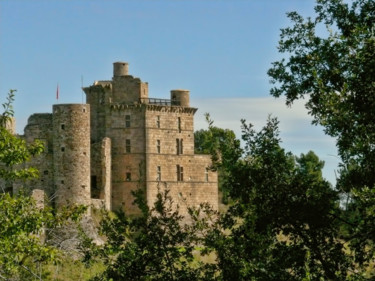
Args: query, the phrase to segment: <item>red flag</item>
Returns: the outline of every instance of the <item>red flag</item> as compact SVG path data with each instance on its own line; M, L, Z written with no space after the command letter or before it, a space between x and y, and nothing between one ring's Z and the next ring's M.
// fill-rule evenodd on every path
M57 84L56 98L58 101L59 95L59 84Z

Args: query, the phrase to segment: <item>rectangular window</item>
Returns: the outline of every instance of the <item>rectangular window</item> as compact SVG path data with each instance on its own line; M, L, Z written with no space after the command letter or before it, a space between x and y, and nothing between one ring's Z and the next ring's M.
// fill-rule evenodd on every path
M178 125L178 130L180 134L181 132L181 117L178 117L177 121Z
M161 148L160 143L161 145L160 140L157 140L157 153L160 154L161 150Z
M160 116L157 116L156 123L157 128L160 128Z
M160 181L161 181L161 166L157 166L157 179L155 180Z
M179 165L176 166L177 177L177 181L183 181L183 167Z
M183 139L176 139L176 154L178 155L182 155L183 153Z
M131 181L131 173L126 173L126 181Z
M100 197L100 188L98 187L97 176L93 175L92 177L91 175L91 194L92 198L97 199L101 198Z
M126 115L125 118L125 127L128 128L131 126L130 115Z
M125 149L126 153L130 153L131 151L131 143L130 139L126 139L126 151Z

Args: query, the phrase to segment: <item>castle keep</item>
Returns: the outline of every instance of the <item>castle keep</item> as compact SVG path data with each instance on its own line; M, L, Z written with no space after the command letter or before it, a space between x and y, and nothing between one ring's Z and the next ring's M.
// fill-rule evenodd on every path
M58 104L53 106L53 112L46 114L33 114L28 120L23 137L29 142L38 139L45 143L46 151L39 157L32 160L31 164L39 169L40 177L31 183L32 188L43 190L50 197L54 198L57 207L70 203L93 204L97 207L103 206L110 211L121 208L129 213L136 213L137 209L132 203L134 199L130 192L139 188L145 189L148 205L153 203L159 186L162 190L167 186L174 201L182 207L208 202L216 209L218 208L218 188L216 172L210 170L211 160L209 155L194 155L194 115L197 109L190 106L188 90L171 90L170 99L157 99L148 97L148 84L128 74L128 64L124 62L114 62L112 81L97 81L91 86L83 88L86 95L86 104Z

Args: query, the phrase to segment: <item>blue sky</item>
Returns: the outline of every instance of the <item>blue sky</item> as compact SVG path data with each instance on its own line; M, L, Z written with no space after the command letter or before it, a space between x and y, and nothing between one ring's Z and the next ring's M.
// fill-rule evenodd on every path
M326 163L325 175L330 181L334 181L334 171L337 166L336 149L333 140L324 135L321 128L310 126L310 119L301 101L289 110L280 99L275 99L269 96L270 83L266 73L272 62L280 58L277 49L280 29L289 25L286 12L295 10L304 16L313 16L314 0L243 0L223 1L145 0L130 1L100 0L70 1L48 0L22 1L0 0L0 93L3 101L9 89L18 89L15 105L18 132L22 133L28 116L36 112L51 112L52 104L57 102L55 98L57 83L61 86L59 103L82 103L81 79L85 87L97 80L112 79L112 63L116 61L128 61L130 74L149 83L149 97L169 98L169 90L179 88L191 90L191 105L200 108L196 115L196 129L205 128L203 114L209 111L217 126L234 130L240 138L240 119L245 118L260 128L265 122L269 113L280 118L282 135L285 148L297 154L306 153L312 148Z

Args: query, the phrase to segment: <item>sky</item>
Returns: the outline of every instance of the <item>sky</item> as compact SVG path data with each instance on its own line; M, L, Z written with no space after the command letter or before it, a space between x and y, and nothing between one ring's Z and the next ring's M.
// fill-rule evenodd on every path
M14 106L17 123L17 132L22 135L29 116L34 113L51 112L53 103L81 103L86 100L80 86L90 86L96 80L110 80L113 75L113 62L124 61L129 62L129 74L149 83L149 97L160 98L169 98L171 89L190 89L191 106L197 108L195 129L207 129L203 114L209 112L216 126L234 130L239 139L241 134L240 119L245 119L259 130L265 123L269 115L279 118L283 148L297 155L313 150L326 164L323 175L334 184L338 161L335 140L325 135L322 128L311 125L311 118L304 107L304 101L298 101L289 109L282 98L276 99L269 95L271 86L267 72L273 62L281 58L277 50L280 28L290 25L286 12L296 11L305 17L314 15L314 0L136 0L132 1L108 0L43 0L0 0L0 102L4 101L9 89L18 89ZM59 85L59 100L55 100L57 85Z

